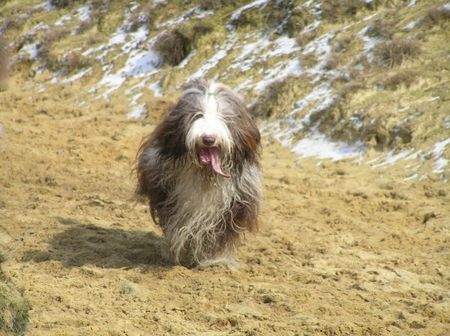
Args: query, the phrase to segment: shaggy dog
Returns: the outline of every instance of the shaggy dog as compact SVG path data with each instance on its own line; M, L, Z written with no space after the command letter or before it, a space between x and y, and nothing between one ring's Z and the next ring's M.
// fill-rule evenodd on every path
M188 83L178 102L165 116L162 121L140 147L137 157L138 194L148 197L151 216L162 228L171 258L174 262L191 265L195 264L206 265L218 262L233 263L233 251L241 235L246 231L254 231L257 227L257 219L261 193L261 178L259 161L260 141L260 133L240 97L225 85L202 79L198 79Z

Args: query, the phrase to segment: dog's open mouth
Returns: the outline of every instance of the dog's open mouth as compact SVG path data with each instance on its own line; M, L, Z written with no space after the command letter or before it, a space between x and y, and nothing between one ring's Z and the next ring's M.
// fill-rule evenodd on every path
M221 165L219 148L217 147L201 147L198 152L200 163L205 166L207 165L211 165L211 166L215 173L216 173L224 177L225 177L229 178L230 176L222 171Z

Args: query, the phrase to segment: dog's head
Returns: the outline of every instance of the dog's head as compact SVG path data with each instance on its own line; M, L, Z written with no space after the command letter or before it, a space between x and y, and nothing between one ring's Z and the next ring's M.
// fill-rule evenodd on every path
M260 143L260 135L244 104L237 94L224 85L201 79L189 82L175 107L169 111L162 122L155 131L153 136L154 144L160 148L161 155L177 159L189 160L200 168L209 170L227 178L234 167L249 160L257 162Z

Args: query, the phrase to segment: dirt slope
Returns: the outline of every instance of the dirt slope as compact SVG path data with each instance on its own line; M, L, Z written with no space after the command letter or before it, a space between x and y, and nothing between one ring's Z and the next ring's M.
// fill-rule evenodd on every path
M333 162L300 161L286 150L265 141L263 160L265 187L265 202L262 210L260 233L248 238L237 254L242 266L234 271L221 266L204 269L190 269L163 264L160 254L161 231L151 222L145 205L133 201L134 177L131 173L132 161L141 138L151 130L153 126L125 120L122 107L96 102L88 108L76 108L73 102L81 88L77 85L44 93L23 89L17 78L8 91L0 93L0 119L4 129L0 155L0 224L7 260L3 265L4 271L23 292L32 305L27 335L443 335L449 334L449 280L448 235L450 212L449 186L441 181L404 182L396 178L395 171L372 170L366 165L359 166L351 161Z

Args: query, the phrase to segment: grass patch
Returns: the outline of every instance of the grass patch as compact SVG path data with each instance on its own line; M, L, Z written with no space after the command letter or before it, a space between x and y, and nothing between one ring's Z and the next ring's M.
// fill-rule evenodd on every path
M371 6L366 5L364 1L360 0L323 0L321 7L322 14L322 18L332 23L339 23L344 21L355 16L359 12L365 9L372 9Z
M154 48L158 53L165 63L174 66L178 65L189 53L191 49L191 41L179 31L175 29L175 30L162 34L156 42Z
M165 63L174 66L178 65L194 48L201 37L212 32L214 28L209 23L199 20L200 21L186 23L168 32L162 34L155 44L154 48L159 54Z
M0 83L6 79L8 74L8 59L5 45L2 39L0 37Z
M0 267L0 335L24 335L26 326L28 322L28 312L30 308L29 304L2 271ZM0 254L0 262L3 261Z
M338 96L340 100L345 100L349 99L350 96L356 93L360 90L364 88L365 88L365 86L363 82L359 80L353 80L349 82L342 85L338 91Z
M59 9L65 8L71 6L74 2L75 4L75 0L50 0L50 4L55 7Z
M309 79L305 76L301 78L294 76L290 76L270 83L265 89L263 93L259 95L255 103L251 106L250 111L253 116L265 119L285 115L291 111L295 102L304 94L305 88L309 86Z
M72 51L64 57L61 63L65 73L71 73L91 65L91 63L89 59L81 55L82 54L76 51Z
M402 86L409 88L411 84L415 81L417 77L417 72L415 71L409 70L400 70L393 74L389 74L388 76L383 78L379 83L384 89L395 90Z
M437 25L441 25L448 26L448 24L450 17L450 10L448 7L440 6L441 7L436 7L428 9L425 15L421 21L420 24L421 26L426 28L430 28Z
M302 6L297 6L292 9L291 14L287 20L287 24L286 29L290 37L296 36L308 25L314 21L309 12L306 12Z
M156 12L162 5L162 3L151 1L149 1L145 4L144 4L139 12L135 12L130 18L129 20L131 24L129 31L136 31L140 26L146 25L150 30L154 27L156 19Z
M386 20L382 19L377 19L379 20L376 20L368 26L367 30L366 35L370 37L377 37L387 39L392 39L393 36L395 31L394 23L391 21Z
M225 6L227 1L225 0L199 0L198 2L198 6L203 10L217 10Z
M420 54L421 50L417 41L409 38L394 38L394 39L381 43L376 46L374 50L374 55L377 62L381 65L388 67L393 67L397 65L401 65L405 60L410 59L416 57Z
M317 37L317 32L315 31L311 31L307 32L304 32L297 35L296 40L298 45L303 47L304 46Z

